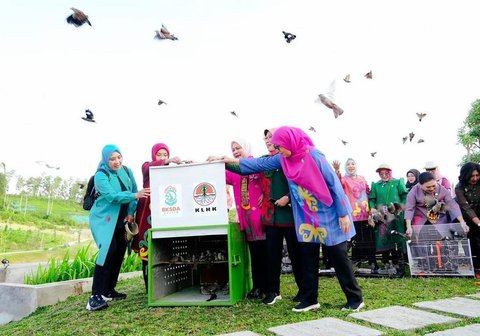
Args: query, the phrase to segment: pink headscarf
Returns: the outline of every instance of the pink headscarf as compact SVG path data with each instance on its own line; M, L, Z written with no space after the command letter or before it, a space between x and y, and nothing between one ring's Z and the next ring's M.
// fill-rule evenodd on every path
M168 156L170 156L170 152L168 147L166 144L162 143L158 143L154 145L153 145L151 153L152 155L152 161L156 161L157 160L156 157L157 152L161 149L165 149L167 152Z
M327 186L324 178L318 166L310 153L315 147L312 141L306 133L299 128L283 126L277 129L273 135L271 142L276 145L280 145L291 152L291 156L288 158L281 156L281 164L286 177L294 182L301 187L311 192L319 201L328 206L332 206L333 200Z

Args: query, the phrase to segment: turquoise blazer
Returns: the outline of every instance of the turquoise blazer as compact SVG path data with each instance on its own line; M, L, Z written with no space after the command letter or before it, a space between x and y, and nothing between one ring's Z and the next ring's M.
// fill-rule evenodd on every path
M90 211L89 220L91 231L99 252L96 262L97 265L103 266L113 237L120 210L122 204L128 203L128 215L133 215L137 205L137 201L134 197L138 190L132 171L128 168L129 174L122 168L116 172L109 169L109 176L101 172L97 171L94 177L95 190L101 194L96 200ZM128 191L122 191L118 178L120 178Z

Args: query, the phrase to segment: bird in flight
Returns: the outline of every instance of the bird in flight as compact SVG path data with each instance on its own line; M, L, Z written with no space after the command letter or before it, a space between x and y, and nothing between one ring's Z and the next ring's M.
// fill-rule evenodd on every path
M72 24L76 27L81 27L84 23L88 23L91 27L92 26L90 21L88 19L88 15L87 15L83 12L82 11L75 8L71 7L71 11L75 12L66 18L67 23Z
M283 31L282 32L284 35L284 37L287 43L289 43L296 38L296 35Z
M347 74L343 80L347 83L350 83L351 82L350 78L350 74Z
M417 116L420 122L422 121L422 120L427 114L423 112L419 113L416 113Z
M410 142L412 142L412 138L413 139L415 135L414 132L410 132L409 134L409 138Z
M404 143L408 140L408 136L406 136L402 138L403 144L406 144Z
M348 143L348 142L340 138L338 138L342 143L343 145L347 145Z
M329 108L332 109L335 118L338 118L342 113L343 115L344 110L337 105L332 101L335 90L336 84L335 79L329 86L326 93L324 94L319 94L317 99L316 100L317 104L319 102Z
M158 99L158 105L166 104L168 104L160 99Z
M46 167L50 169L54 169L58 170L61 168L58 166L53 166L47 163L48 164L45 164Z
M420 139L416 142L418 143L422 143L425 142L424 139Z
M88 109L84 111L86 116L81 118L84 120L90 122L97 122L94 119L94 117L93 112L92 112Z
M376 152L372 152L369 154L373 157L376 157L374 156L378 153Z
M230 114L236 117L238 117L237 113L235 111L231 111Z
M77 182L78 186L79 184L79 189L83 189L85 186L85 184L83 183Z
M312 126L310 126L308 130L314 132L316 132L315 128Z
M373 78L373 74L372 71L370 71L364 75L367 79L372 79Z
M156 35L155 36L154 38L161 40L167 39L174 40L178 40L178 38L169 32L169 31L162 23L162 26L160 30L155 30Z

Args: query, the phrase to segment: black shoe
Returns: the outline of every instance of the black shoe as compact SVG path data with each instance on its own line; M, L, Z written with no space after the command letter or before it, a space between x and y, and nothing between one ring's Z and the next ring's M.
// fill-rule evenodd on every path
M313 303L301 302L292 309L292 311L297 312L304 312L312 310L315 310L320 308L320 304L318 303Z
M277 300L283 299L282 298L282 296L280 294L272 292L268 292L265 297L262 301L264 304L271 305L275 304Z
M109 294L105 295L102 295L103 300L108 301L117 300L121 300L126 299L127 295L128 294L118 292L114 290Z
M256 288L254 288L247 294L247 298L250 299L260 299L263 295L260 289Z
M91 295L87 304L86 309L90 311L94 311L103 309L108 307L108 306L107 302L103 299L101 295Z
M294 302L300 303L302 301L302 297L299 291L292 299L293 303Z

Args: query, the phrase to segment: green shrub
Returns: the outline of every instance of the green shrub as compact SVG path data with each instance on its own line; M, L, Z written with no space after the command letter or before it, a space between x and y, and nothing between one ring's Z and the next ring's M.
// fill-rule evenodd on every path
M71 263L68 250L61 261L57 261L55 258L51 258L46 266L39 265L36 274L26 275L24 279L25 284L35 285L48 283L92 277L94 271L96 259L98 255L98 250L94 253L90 252L91 243L78 251ZM134 252L124 258L121 269L121 272L129 272L141 270L141 261Z

